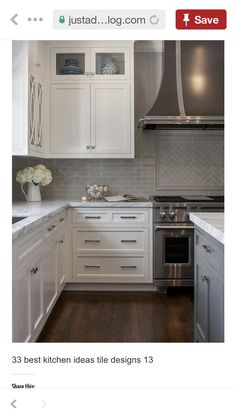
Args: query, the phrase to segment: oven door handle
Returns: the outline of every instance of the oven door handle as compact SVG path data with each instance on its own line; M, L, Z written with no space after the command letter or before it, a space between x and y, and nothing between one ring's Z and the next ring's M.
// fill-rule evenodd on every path
M155 231L158 230L170 229L174 230L179 229L183 230L188 229L192 229L193 231L194 227L195 226L190 225L184 226L177 226L171 225L173 226L155 226Z

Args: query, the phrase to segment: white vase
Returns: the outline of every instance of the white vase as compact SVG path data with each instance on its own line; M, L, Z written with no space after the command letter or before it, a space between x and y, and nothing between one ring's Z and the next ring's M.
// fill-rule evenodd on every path
M41 196L40 189L39 185L36 185L32 183L28 183L28 187L27 194L26 193L24 190L23 185L21 185L21 188L24 195L27 201L34 202L41 201Z

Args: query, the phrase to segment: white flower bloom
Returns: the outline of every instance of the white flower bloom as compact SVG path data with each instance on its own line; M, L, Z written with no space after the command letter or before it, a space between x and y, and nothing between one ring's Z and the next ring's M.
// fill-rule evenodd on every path
M22 170L18 171L16 177L16 181L22 184L27 183L31 183L38 184L42 186L46 186L52 182L52 175L50 170L46 168L46 166L40 164L34 167L28 167Z

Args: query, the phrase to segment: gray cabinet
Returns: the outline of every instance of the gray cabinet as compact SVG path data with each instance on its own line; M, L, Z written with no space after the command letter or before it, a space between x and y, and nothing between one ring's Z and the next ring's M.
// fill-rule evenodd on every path
M199 229L196 229L195 234L195 285L194 308L194 319L195 341L200 342L224 342L224 248L222 244L213 239L208 235Z

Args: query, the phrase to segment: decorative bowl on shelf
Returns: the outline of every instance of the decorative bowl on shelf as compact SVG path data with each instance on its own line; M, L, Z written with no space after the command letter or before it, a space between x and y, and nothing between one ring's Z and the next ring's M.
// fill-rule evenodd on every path
M95 185L86 185L86 191L90 197L97 200L102 199L107 195L109 188L109 186L105 185L99 185L93 184Z
M109 75L118 74L119 72L118 64L116 62L112 57L109 56L105 58L104 61L101 66L101 73L107 75Z

